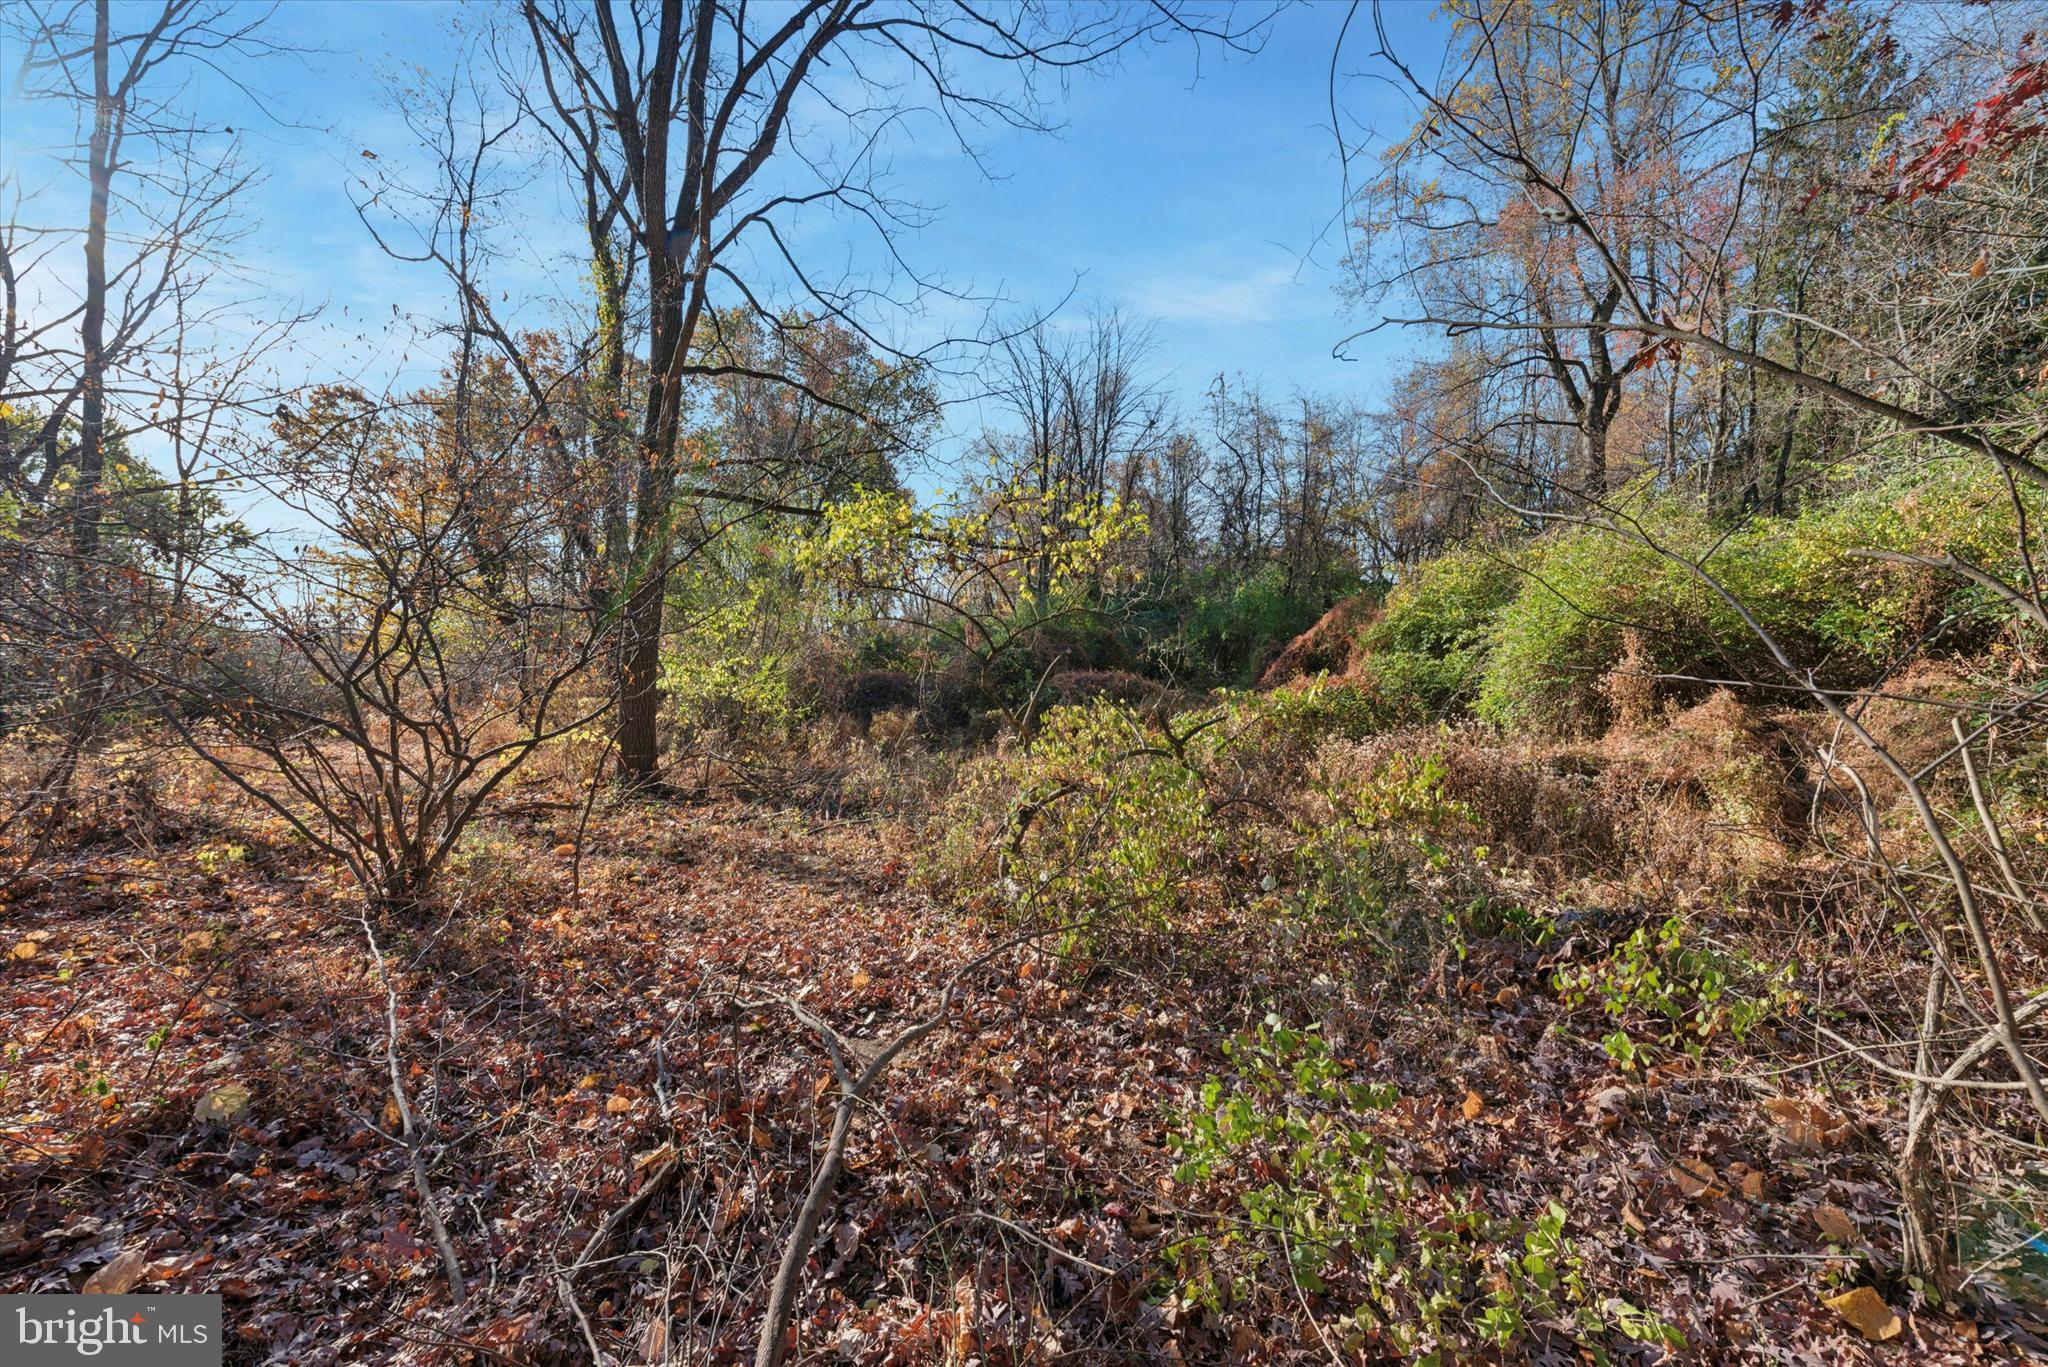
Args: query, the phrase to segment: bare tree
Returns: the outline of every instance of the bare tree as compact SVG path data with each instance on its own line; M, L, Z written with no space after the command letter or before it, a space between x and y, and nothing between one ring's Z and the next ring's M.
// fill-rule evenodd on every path
M895 252L900 232L923 221L923 212L884 193L877 174L878 154L922 118L956 135L969 156L979 127L1045 128L1045 85L1143 43L1184 36L1243 45L1260 21L1211 23L1180 3L1091 7L1033 4L998 14L927 0L818 0L770 13L694 0L611 0L589 7L558 0L525 0L522 10L547 101L566 153L599 223L615 204L620 228L640 265L647 362L633 411L630 548L618 733L622 768L635 781L651 779L658 765L657 684L665 583L673 552L678 501L690 495L696 473L681 449L691 379L747 373L748 366L712 354L700 335L732 306L750 309L767 328L782 327L788 316L748 261L771 260L811 316L833 320L887 351L876 313L935 289ZM908 297L863 280L833 282L791 250L790 227L818 213L875 233L907 282ZM803 389L800 375L761 375ZM847 71L861 77L857 92L842 83Z
M218 547L197 568L195 598L208 616L184 656L147 674L166 697L165 720L213 768L351 871L374 906L407 909L421 900L486 801L538 747L607 711L611 700L579 686L606 637L606 619L560 574L558 509L578 495L529 457L534 419L506 378L452 372L437 389L385 403L340 387L315 390L302 410L277 418L274 443L243 466L296 515L295 545L254 537Z
M1143 370L1152 342L1149 332L1110 309L1095 315L1080 331L1066 331L1045 320L1023 324L997 344L990 388L1011 422L1007 428L983 433L978 453L1033 493L1037 527L1011 529L1021 537L1042 536L1047 548L1035 558L1026 577L1026 588L1041 596L1049 590L1057 556L1054 546L1067 535L1073 515L1109 502L1129 502L1166 437L1165 402Z
M263 103L223 63L285 54L265 33L266 12L205 0L118 7L95 0L76 4L27 3L9 8L3 20L21 55L17 79L24 97L70 113L74 141L58 155L63 176L83 191L75 215L60 211L64 198L13 184L14 205L0 237L0 489L19 519L5 546L9 589L0 602L11 666L34 693L7 699L15 724L38 721L57 744L58 755L29 801L61 814L78 760L117 708L136 702L137 676L116 664L161 650L177 618L162 607L184 603L194 550L227 531L208 467L209 447L278 397L262 376L263 357L303 318L256 319L233 288L231 261L242 229L237 210L252 182L233 130L201 127L185 106L190 81L202 72L240 89L267 116Z
M1541 377L1540 403L1518 420L1568 429L1577 445L1572 482L1596 495L1628 474L1609 452L1634 376L1661 355L1651 339L1621 333L1612 324L1639 304L1654 317L1718 317L1728 275L1708 269L1727 233L1723 197L1698 193L1726 168L1684 163L1679 145L1717 147L1712 136L1735 120L1739 78L1698 80L1703 40L1721 15L1713 8L1631 0L1559 10L1501 0L1475 0L1455 7L1460 26L1449 67L1409 133L1386 150L1384 172L1359 199L1352 264L1355 291L1370 304L1411 296L1459 337L1479 333L1465 353L1502 375ZM1597 233L1636 287L1628 299L1577 228L1578 218ZM1543 192L1553 183L1570 189L1569 207ZM1415 88L1404 65L1396 84Z

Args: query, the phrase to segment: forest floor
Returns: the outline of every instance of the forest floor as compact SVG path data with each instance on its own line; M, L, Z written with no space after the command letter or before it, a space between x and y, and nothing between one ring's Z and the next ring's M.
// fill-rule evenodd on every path
M375 927L389 976L380 978L353 895L334 869L195 775L125 826L50 857L1 910L0 1289L214 1291L226 1297L230 1362L589 1361L591 1341L622 1362L750 1360L767 1284L828 1129L835 1096L829 1058L790 1000L866 1047L940 1010L947 982L1006 933L929 904L906 884L916 829L729 803L600 805L575 871L576 804L540 788L512 796L450 877L447 905L415 924ZM806 1277L794 1362L1328 1362L1306 1299L1197 1312L1166 1298L1174 1243L1217 1218L1182 1199L1168 1141L1225 1061L1222 1043L1281 1003L1312 1010L1348 1068L1401 1089L1384 1130L1408 1173L1506 1210L1565 1204L1594 1298L1622 1295L1685 1334L1679 1361L1972 1362L2024 1356L2048 1326L1910 1313L1889 1343L1869 1342L1822 1301L1845 1270L1886 1271L1894 1238L1884 1156L1857 1115L1766 1107L1776 1089L1766 1047L1749 1076L1677 1066L1618 1076L1547 985L1561 948L1490 942L1419 981L1391 981L1371 962L1295 965L1219 955L1176 967L1078 962L1026 940L962 977L944 1027L903 1054L863 1108ZM458 1310L420 1210L386 1056L393 1002L404 1091L423 1128L420 1151L470 1288ZM1509 1360L1587 1361L1558 1327L1535 1325ZM1660 1351L1613 1336L1613 1359L1655 1361Z

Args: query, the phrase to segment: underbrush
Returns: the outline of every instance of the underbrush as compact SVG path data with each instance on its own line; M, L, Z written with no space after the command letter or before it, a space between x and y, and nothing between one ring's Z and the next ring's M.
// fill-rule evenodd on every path
M1025 925L1057 927L1070 944L1093 952L1200 953L1205 936L1262 932L1238 913L1246 905L1287 943L1307 932L1344 938L1382 932L1411 865L1403 852L1426 852L1460 813L1440 800L1441 766L1402 759L1368 775L1337 770L1315 778L1323 747L1368 735L1376 721L1371 698L1355 687L1319 685L1263 695L1231 695L1214 706L1167 717L1143 715L1108 700L1051 711L1033 742L970 761L934 823L937 838L921 872L927 887L944 896ZM1442 872L1448 861L1423 859L1420 872Z
M1524 1088L1505 1055L1553 1059L1543 1095L1568 1136L1582 1113L1590 1136L1615 1133L1630 1095L1650 1094L1681 1157L1652 1160L1681 1202L1734 1189L1758 1203L1772 1145L1804 1154L1858 1143L1856 1128L1791 1086L1767 1103L1715 1080L1730 1073L1785 1078L1800 1066L1782 1051L1812 1023L1849 1024L1838 999L1864 977L1827 964L1828 933L1881 938L1882 908L1838 879L1825 841L1849 835L1845 812L1821 810L1819 833L1794 818L1806 777L1791 729L1721 692L1594 743L1514 741L1474 728L1383 729L1382 699L1368 686L1322 681L1161 718L1104 701L1051 711L1037 739L970 762L935 821L922 879L947 902L1063 948L1086 982L1096 964L1148 981L1232 979L1254 1026L1224 1034L1222 1062L1168 1118L1177 1202L1188 1212L1165 1251L1161 1303L1169 1317L1248 1352L1277 1316L1295 1320L1310 1351L1347 1358L1429 1360L1696 1350L1700 1334L1734 1333L1713 1314L1684 1318L1613 1273L1643 1223L1633 1204L1586 1207L1585 1186L1487 1183L1489 1102L1476 1089L1446 1108L1443 1078L1485 1059L1509 1095ZM1893 1254L1830 1270L1830 1292L1866 1285ZM1411 1054L1396 1063L1376 1049L1391 1012ZM1858 1005L1861 1029L1905 1028L1906 1018ZM1810 918L1816 904L1848 932L1820 930ZM1707 1138L1675 1139L1712 1114ZM1489 1004L1492 1024L1472 1020L1474 998ZM1477 1166L1453 1172L1445 1148Z
M1177 1185L1225 1218L1170 1245L1169 1304L1183 1314L1201 1311L1225 1318L1314 1298L1350 1310L1317 1319L1314 1335L1336 1356L1372 1355L1433 1364L1468 1360L1475 1352L1506 1350L1534 1333L1597 1341L1609 1332L1678 1349L1684 1336L1643 1309L1613 1295L1596 1301L1565 1203L1555 1198L1516 1216L1493 1212L1480 1197L1417 1178L1398 1157L1409 1137L1394 1111L1401 1097L1393 1084L1363 1080L1357 1066L1337 1055L1314 1027L1294 1028L1270 1014L1258 1028L1236 1035L1222 1047L1231 1072L1209 1078L1172 1137Z
M1384 615L1361 634L1362 674L1372 681L1390 723L1471 714L1503 727L1556 734L1587 734L1642 710L1615 696L1616 675L1642 680L1638 693L1668 692L1689 701L1704 695L1707 679L1778 679L1778 666L1747 623L1686 561L1720 582L1796 660L1820 663L1819 682L1837 688L1864 687L1930 645L1964 655L1991 647L2008 613L1988 592L1959 575L1868 555L1956 556L2015 583L2025 580L2012 534L2014 496L1994 471L1938 460L1823 500L1792 516L1755 515L1730 526L1683 497L1637 491L1618 496L1615 527L1567 526L1512 550L1464 549L1418 566L1390 596ZM2030 522L2048 512L2048 499L2026 490Z
M1565 1009L1595 1006L1614 1028L1602 1038L1602 1047L1618 1068L1632 1073L1669 1051L1697 1059L1719 1037L1740 1045L1761 1022L1796 1011L1801 996L1793 986L1794 966L1761 964L1740 953L1700 944L1681 918L1673 916L1656 927L1639 926L1601 957L1560 967L1550 982Z

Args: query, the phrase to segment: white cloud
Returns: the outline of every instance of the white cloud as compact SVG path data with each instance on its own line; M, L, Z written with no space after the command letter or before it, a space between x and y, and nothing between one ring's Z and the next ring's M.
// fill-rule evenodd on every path
M1275 265L1233 277L1189 271L1139 280L1131 291L1132 302L1140 312L1166 321L1223 324L1245 324L1271 321L1281 316L1284 295L1300 287L1293 266Z

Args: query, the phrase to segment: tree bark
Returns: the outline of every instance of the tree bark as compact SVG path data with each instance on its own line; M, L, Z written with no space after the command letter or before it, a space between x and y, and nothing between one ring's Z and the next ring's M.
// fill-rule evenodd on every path
M81 580L91 577L91 565L98 555L100 512L99 487L104 474L105 372L104 335L107 288L106 252L117 104L110 82L110 0L96 0L93 49L94 121L89 150L89 215L84 247L86 276L81 323L81 426L77 460L77 489L73 514L73 547Z
M1609 486L1608 449L1608 429L1604 422L1595 417L1590 409L1580 424L1580 441L1584 486L1590 495L1596 499L1607 492Z
M628 607L617 733L621 776L634 785L652 782L660 768L657 726L660 698L659 679L664 577L655 573L638 589Z

